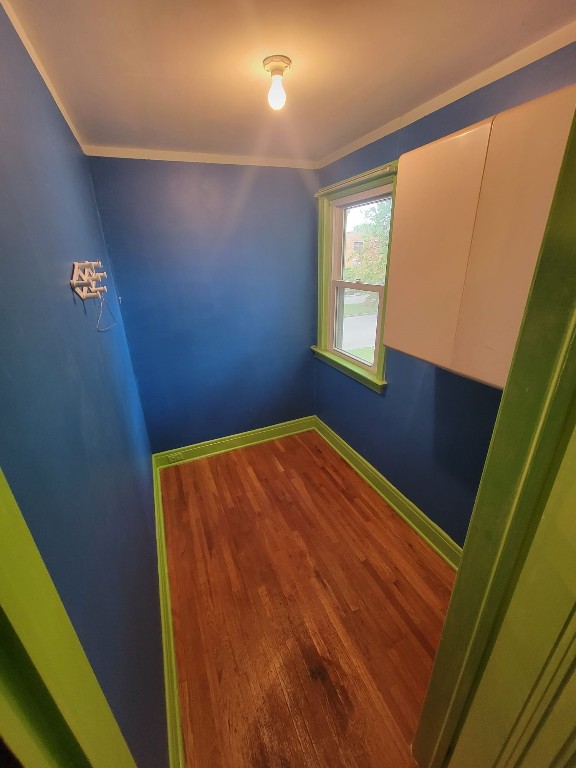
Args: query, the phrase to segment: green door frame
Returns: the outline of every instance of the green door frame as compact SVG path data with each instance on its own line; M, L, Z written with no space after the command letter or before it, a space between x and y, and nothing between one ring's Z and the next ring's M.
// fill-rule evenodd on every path
M72 625L55 587L4 476L0 470L0 713L1 735L16 757L28 768L81 768L85 765L94 768L136 768L133 758Z
M576 119L573 124L549 217L509 377L504 392L454 590L413 749L420 768L440 768L447 763L489 657L565 451L574 424L573 409L576 391Z
M576 764L576 736L574 710L576 702L576 518L576 431L574 429L542 517L491 654L456 742L449 766L509 768L519 766L523 768L558 768ZM576 422L576 402L570 422Z

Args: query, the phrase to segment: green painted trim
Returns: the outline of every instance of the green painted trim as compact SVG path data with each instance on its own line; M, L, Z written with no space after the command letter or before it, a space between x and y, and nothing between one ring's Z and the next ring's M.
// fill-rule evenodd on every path
M163 467L169 466L286 436L312 430L317 431L370 486L374 488L395 511L445 560L456 570L459 564L462 550L448 535L397 489L374 467L321 420L316 415L227 437L201 443L176 450L155 454L153 458L156 473ZM157 508L161 511L158 520L162 519L160 492L159 482L155 486Z
M530 749L546 721L550 716L555 705L559 694L571 676L575 674L576 644L576 611L573 607L571 616L556 639L555 645L532 690L496 763L499 768L510 766L522 765L522 759L526 752ZM540 765L546 765L541 760Z
M175 650L173 632L171 604L163 510L159 473L161 465L154 455L152 459L156 534L162 640L164 668L165 694L167 725L167 732L170 768L186 768L186 762L182 732Z
M473 700L538 525L567 444L566 431L576 393L576 218L574 214L574 190L576 186L576 120L568 142L508 380L505 389L479 490L457 579L413 748L416 759L422 768L439 768L445 765Z
M330 296L329 298L332 256L332 220L330 214L330 200L325 197L320 197L318 204L318 302L317 329L317 347L324 350L328 348L330 316Z
M12 752L22 764L28 768L59 768L62 764L38 737L35 729L11 694L3 689L2 681L0 678L0 722L2 726L0 734Z
M153 466L158 469L180 463L251 445L310 430L314 428L315 421L313 415L270 426L207 441L177 449L153 454Z
M359 366L323 349L319 349L316 345L311 348L317 358L348 375L360 383L363 384L379 394L383 391L387 384L385 380Z
M389 245L386 264L386 271L384 289L383 295L382 318L378 337L376 341L376 348L382 350L381 357L376 374L381 380L385 380L386 361L387 349L384 343L384 338L386 311L388 296L390 261L390 248L393 234L394 216L394 203L396 198L397 184L398 178L396 172L392 181L392 214L389 232ZM395 165L397 171L397 162Z
M443 558L454 570L458 569L462 553L462 549L439 527L397 489L374 467L322 421L316 417L315 429L374 490Z
M345 179L328 186L320 189L316 194L316 198L326 197L333 199L364 191L380 185L388 179L397 173L398 165L398 160L362 173Z
M135 768L135 763L38 550L4 476L0 470L0 607L47 691L49 697L59 711L67 727L92 768ZM5 728L15 721L14 697L10 705L6 676L2 675L2 709L4 713L13 712ZM14 740L21 744L24 730L34 731L33 723L22 723L18 733L7 734L7 744Z
M56 706L8 620L4 611L0 609L0 731L9 747L22 764L29 768L59 768L64 765L76 768L90 768L90 764Z
M165 694L170 768L185 768L186 764L183 740L173 628L164 521L159 473L162 468L227 451L306 431L314 427L314 416L299 419L226 437L211 440L177 449L154 454L152 458L159 585L165 684Z
M333 231L332 202L351 195L366 192L386 184L392 183L392 199L394 199L396 188L397 161L344 180L320 190L316 195L318 199L318 291L317 344L311 348L315 355L333 367L367 386L377 393L381 393L385 385L384 375L386 352L383 342L387 279L386 277L381 314L380 332L375 346L377 363L376 372L369 372L363 367L336 354L329 348L330 306L330 299L333 241ZM389 261L387 261L387 274L389 267Z

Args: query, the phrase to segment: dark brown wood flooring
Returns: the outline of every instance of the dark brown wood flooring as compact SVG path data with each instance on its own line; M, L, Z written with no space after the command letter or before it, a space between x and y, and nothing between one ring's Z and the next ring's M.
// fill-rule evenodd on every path
M308 432L164 469L161 474L182 720L188 768L403 768L414 765L410 751L454 579L453 572L344 461L316 432Z

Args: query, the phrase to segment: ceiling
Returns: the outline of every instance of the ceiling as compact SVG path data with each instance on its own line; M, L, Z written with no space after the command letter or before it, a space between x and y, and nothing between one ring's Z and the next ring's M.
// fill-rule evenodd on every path
M231 156L265 163L318 166L370 140L576 39L576 3L572 0L362 0L357 3L341 0L294 0L282 3L263 0L121 0L12 0L3 4L53 90L86 153L128 156L182 156ZM273 112L265 101L270 78L261 65L264 57L276 53L288 55L294 63L284 78L288 101L282 112Z

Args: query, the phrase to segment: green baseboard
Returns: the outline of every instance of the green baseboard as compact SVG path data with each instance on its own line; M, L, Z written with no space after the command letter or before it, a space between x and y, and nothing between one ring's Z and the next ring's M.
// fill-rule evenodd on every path
M458 569L462 555L462 549L438 526L433 522L414 504L408 499L396 488L375 468L323 422L316 416L314 428L372 488L442 557L454 570Z
M170 768L186 768L178 690L178 683L173 631L165 533L159 472L162 468L275 439L313 429L315 425L315 417L305 417L299 419L222 438L211 440L177 449L154 454L152 458L159 584L165 683L165 691Z
M316 423L316 416L309 416L278 424L212 440L206 441L181 448L153 454L153 466L158 469L227 451L260 443L301 432L307 431L314 428Z
M166 544L161 490L158 465L155 454L152 458L157 552L162 640L163 650L167 731L170 768L186 768L186 763L182 732L175 650L174 642Z
M152 458L153 466L155 512L157 535L158 564L164 663L166 704L170 763L170 768L185 768L186 764L183 743L173 631L164 523L159 473L161 469L193 460L311 430L317 431L372 488L456 571L460 562L462 549L368 462L315 415L267 427L155 454Z

